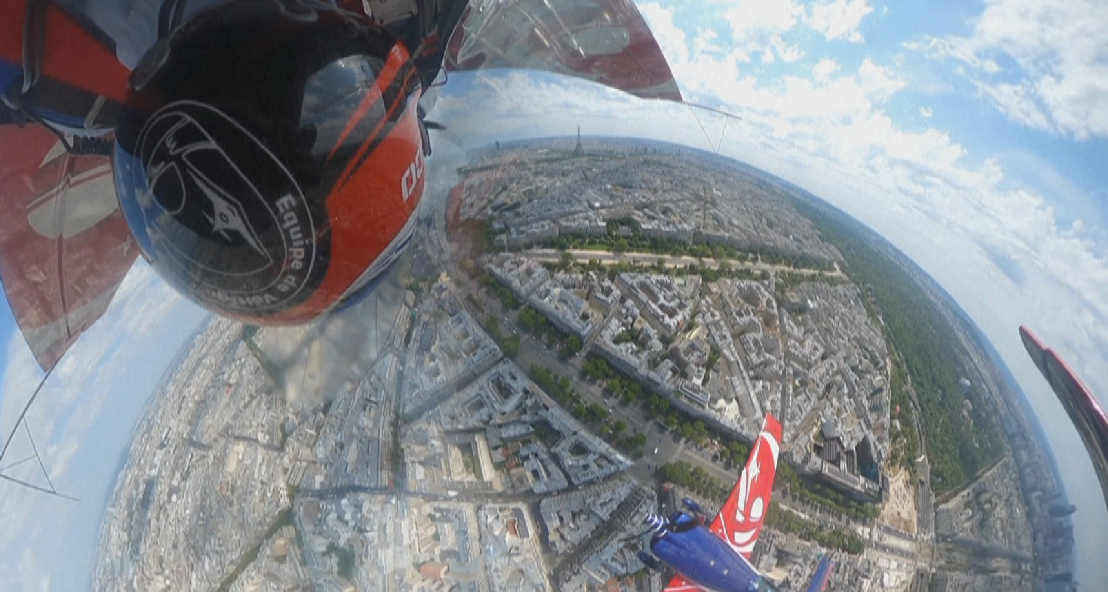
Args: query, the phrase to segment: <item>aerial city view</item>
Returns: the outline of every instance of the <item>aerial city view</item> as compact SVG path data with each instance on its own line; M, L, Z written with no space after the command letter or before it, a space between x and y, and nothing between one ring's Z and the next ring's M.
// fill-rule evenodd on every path
M780 590L805 590L825 555L835 565L826 590L924 592L1049 591L1071 579L1074 517L1038 421L993 348L940 286L877 234L809 194L755 169L705 152L645 141L578 137L495 144L468 154L454 185L427 197L418 240L370 308L325 326L294 329L261 328L214 316L179 355L137 427L100 531L95 586L100 590L335 591L663 591L673 574L644 565L651 515L668 516L689 498L711 518L720 509L756 447L767 414L780 420L781 436L773 495L749 562Z

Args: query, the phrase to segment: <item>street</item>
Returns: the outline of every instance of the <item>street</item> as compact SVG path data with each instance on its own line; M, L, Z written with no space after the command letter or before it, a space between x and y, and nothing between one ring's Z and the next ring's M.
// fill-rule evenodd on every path
M596 403L609 410L611 422L624 421L630 430L642 432L647 439L643 449L645 453L630 471L632 475L643 482L652 483L654 469L668 463L683 461L702 467L722 482L729 486L737 480L739 472L726 469L711 460L710 455L695 448L687 447L682 439L656 421L648 417L641 407L635 404L627 404L615 397L606 396L601 385L581 378L581 369L584 353L568 360L526 332L515 329L521 335L520 350L516 360L517 365L526 370L533 364L545 367L569 379L572 387L578 391L586 401ZM513 313L506 313L504 318L515 322L517 316Z
M578 261L598 260L603 265L627 262L645 266L654 266L660 261L664 261L666 267L672 268L702 265L712 269L718 269L721 261L711 258L700 258L689 256L664 255L640 252L620 253L609 251L600 251L571 249L566 251ZM732 260L726 262L734 269L746 269L756 271L785 272L806 275L823 275L835 277L844 277L838 267L833 271L823 271L791 267L783 265ZM560 262L562 251L551 249L535 248L521 253L527 257L542 262Z

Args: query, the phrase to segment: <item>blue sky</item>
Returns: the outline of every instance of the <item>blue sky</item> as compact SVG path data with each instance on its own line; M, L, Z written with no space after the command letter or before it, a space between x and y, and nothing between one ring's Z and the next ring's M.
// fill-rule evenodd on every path
M0 343L7 343L11 335L16 329L15 322L9 305L6 298L0 298ZM6 364L6 357L0 357L0 367Z
M1090 1L992 0L988 2L879 3L866 0L683 0L639 2L687 98L743 117L729 124L720 151L797 183L862 220L912 256L954 296L990 338L1020 382L1050 437L1073 501L1078 505L1079 578L1088 583L1108 581L1107 513L1081 445L1066 416L1023 352L1015 327L1027 323L1069 360L1097 393L1108 393L1108 242L1105 231L1108 148L1108 4ZM0 580L19 590L74 590L87 583L105 499L134 425L167 364L206 314L177 296L140 261L132 271L105 318L79 341L62 363L30 418L51 475L62 490L80 492L81 504L70 505L0 484ZM723 119L673 104L643 101L584 82L513 72L492 72L453 77L431 115L451 128L435 140L477 145L495 140L571 134L579 123L587 134L639 136L715 149L719 137L705 138L701 124L718 134ZM40 375L5 306L0 307L0 428L6 431ZM29 445L17 438L14 459ZM17 474L40 480L28 465Z

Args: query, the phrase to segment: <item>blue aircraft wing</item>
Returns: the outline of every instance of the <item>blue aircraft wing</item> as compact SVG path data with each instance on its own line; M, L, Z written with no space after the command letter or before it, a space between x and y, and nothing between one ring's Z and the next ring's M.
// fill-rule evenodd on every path
M831 560L830 555L825 555L821 561L809 586L805 592L823 592L830 578L833 566Z

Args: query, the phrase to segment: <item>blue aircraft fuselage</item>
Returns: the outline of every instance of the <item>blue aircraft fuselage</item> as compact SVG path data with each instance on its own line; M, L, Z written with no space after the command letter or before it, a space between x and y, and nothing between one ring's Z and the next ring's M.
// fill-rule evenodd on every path
M658 558L692 582L716 592L745 592L764 589L765 581L746 560L719 537L687 515L681 514L672 518L665 529L651 537L650 550Z

